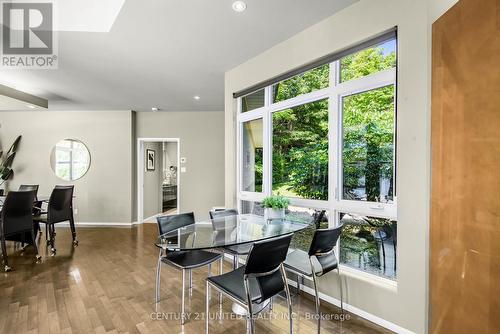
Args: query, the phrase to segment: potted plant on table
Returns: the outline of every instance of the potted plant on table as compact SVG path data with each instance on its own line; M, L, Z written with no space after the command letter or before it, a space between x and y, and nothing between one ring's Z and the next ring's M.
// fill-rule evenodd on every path
M266 220L277 219L283 219L285 216L285 211L288 207L291 201L287 198L278 194L279 195L269 196L263 199L262 205L265 209L264 216Z

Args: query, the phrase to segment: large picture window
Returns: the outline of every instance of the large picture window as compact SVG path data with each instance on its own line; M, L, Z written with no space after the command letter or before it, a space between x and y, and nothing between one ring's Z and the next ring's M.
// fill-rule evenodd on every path
M238 98L238 121L239 137L238 154L239 186L237 194L240 212L264 214L260 203L265 196L278 194L288 197L292 203L286 212L286 217L303 221L319 221L319 228L343 224L343 231L337 251L344 268L392 280L397 279L397 266L396 121L396 91L397 41L393 36L385 39L379 38L372 44L365 43L350 54L344 53L335 60L284 78ZM310 229L296 235L290 247L307 250L316 225Z

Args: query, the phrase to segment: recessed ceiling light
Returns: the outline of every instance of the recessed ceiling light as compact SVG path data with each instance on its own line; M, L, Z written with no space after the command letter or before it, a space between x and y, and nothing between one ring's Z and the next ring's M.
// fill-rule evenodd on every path
M193 98L196 100L200 100L201 97L197 95L196 94Z
M35 109L36 107L32 105L27 105L27 107L31 109Z
M150 109L154 112L157 112L159 109L159 107L153 107Z
M243 12L247 7L246 3L243 1L234 1L232 5L233 10L237 12Z

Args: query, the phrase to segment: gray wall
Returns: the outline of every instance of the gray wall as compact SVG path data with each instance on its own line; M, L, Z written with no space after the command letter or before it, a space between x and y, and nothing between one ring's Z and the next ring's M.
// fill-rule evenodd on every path
M180 138L180 146L181 156L186 158L187 162L180 167L186 167L186 173L180 173L180 206L181 212L194 211L198 220L208 218L208 211L214 206L224 206L224 112L161 112L153 113L141 112L136 114L136 134L138 138Z
M132 185L132 171L131 166L133 145L132 138L132 115L131 111L61 112L35 111L37 112L0 112L0 146L6 151L17 135L23 136L14 164L15 175L8 185L9 189L17 189L20 183L40 184L39 194L49 195L55 184L74 184L76 197L74 202L77 213L74 218L79 222L131 223L132 219L131 213ZM79 180L70 182L62 180L55 176L50 166L49 159L52 148L58 141L65 138L80 139L89 149L91 156L91 166L86 175Z
M168 170L170 166L177 166L177 143L175 142L168 142L166 143L165 144L165 150L164 160L165 162L164 167L167 171Z
M143 217L145 219L158 214L162 212L161 201L162 182L163 178L162 176L163 162L163 148L161 142L144 142L144 166L146 167L146 153L148 149L155 150L155 171L146 170L145 167L143 171L144 175L143 181L144 183L143 190L144 201L143 210Z

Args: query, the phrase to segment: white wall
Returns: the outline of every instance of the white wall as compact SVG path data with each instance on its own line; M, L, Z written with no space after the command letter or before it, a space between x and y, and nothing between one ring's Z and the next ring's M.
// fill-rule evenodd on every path
M65 112L33 111L35 112L0 112L0 144L3 149L7 149L18 134L23 136L18 152L13 165L15 176L9 183L10 189L16 189L23 183L40 185L39 194L48 195L56 184L75 184L75 207L77 211L75 218L76 222L111 223L130 223L132 203L131 169L132 153L132 120L131 111L108 112L104 111L82 112L75 111ZM66 138L78 139L88 147L91 157L90 169L81 179L69 182L60 179L52 172L49 159L52 148L59 141Z
M236 207L236 161L235 132L236 106L232 93L295 68L331 53L357 44L393 27L398 26L398 76L397 127L398 147L397 157L398 211L398 272L397 287L375 280L353 275L347 275L347 303L386 321L385 325L399 331L408 330L417 333L425 333L427 329L427 273L430 178L430 132L429 128L430 100L430 15L435 16L454 1L440 0L441 4L433 4L432 8L424 1L400 0L363 0L311 27L227 72L225 78L225 149L226 153L225 206ZM320 280L320 291L337 299L338 283L334 275L328 275Z

